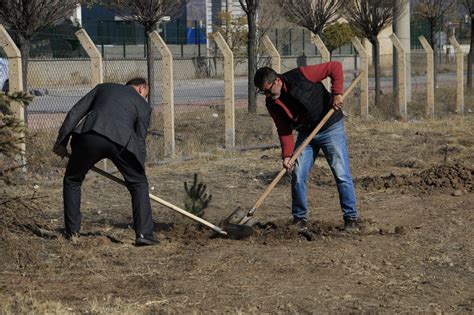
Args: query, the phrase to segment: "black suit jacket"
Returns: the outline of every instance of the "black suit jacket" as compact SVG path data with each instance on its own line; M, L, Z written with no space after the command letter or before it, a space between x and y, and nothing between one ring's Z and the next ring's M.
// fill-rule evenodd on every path
M151 108L143 97L138 94L132 87L119 84L108 83L98 85L74 105L67 115L59 131L56 143L66 146L72 133L82 134L90 131L94 131L106 137L110 140L124 147L129 151L134 154L143 167L146 159L146 145L145 141L151 113Z

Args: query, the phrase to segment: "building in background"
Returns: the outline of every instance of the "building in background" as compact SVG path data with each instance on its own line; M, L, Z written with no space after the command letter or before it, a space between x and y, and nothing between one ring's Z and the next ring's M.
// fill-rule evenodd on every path
M222 12L226 10L226 0L187 0L184 10L179 18L165 24L160 27L160 33L167 44L207 44L207 34L215 31L222 24L221 19ZM126 21L111 10L102 6L95 5L91 7L82 6L79 12L75 12L74 16L86 30L96 44L101 45L136 45L144 43L144 34L143 27L136 23L130 21ZM233 8L233 14L242 15L243 13L238 0L234 0Z

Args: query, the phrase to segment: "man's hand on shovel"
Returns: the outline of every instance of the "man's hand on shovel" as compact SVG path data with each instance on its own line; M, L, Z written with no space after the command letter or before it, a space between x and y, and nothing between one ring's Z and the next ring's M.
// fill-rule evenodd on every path
M340 110L341 110L344 104L343 103L343 95L337 94L338 95L334 95L333 98L332 105L335 111Z
M286 169L287 173L291 173L294 167L293 161L292 163L291 161L291 157L285 157L282 162L283 167Z

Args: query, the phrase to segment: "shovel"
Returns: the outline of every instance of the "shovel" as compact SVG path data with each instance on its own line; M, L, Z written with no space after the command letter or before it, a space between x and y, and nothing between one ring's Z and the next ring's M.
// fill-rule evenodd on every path
M151 194L149 194L150 199L179 213L210 228L219 234L225 236L229 234L217 226L205 220L186 211L158 197ZM91 169L95 172L108 178L124 186L125 186L125 182L121 179L103 170L93 166Z
M243 225L247 223L252 217L254 213L260 206L272 190L277 184L287 171L284 167L282 169L264 192L258 199L255 204L238 223L239 225ZM297 149L290 160L291 164L295 162L300 155L304 149L326 123L335 111L332 107L320 122L311 133L305 140ZM349 94L362 77L363 76L359 75L351 83L342 96L343 99ZM233 217L234 219L242 215L239 215L240 209L236 209L228 218L228 220ZM225 230L225 225L223 227Z

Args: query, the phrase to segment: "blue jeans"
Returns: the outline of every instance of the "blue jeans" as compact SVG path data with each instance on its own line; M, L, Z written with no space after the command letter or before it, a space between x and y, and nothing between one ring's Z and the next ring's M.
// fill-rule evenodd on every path
M292 212L294 218L299 219L307 220L307 177L316 159L320 149L322 149L335 179L339 195L340 205L342 209L344 220L353 219L357 219L358 215L356 207L356 199L354 187L350 172L348 152L347 148L344 123L343 119L317 134L306 147L296 161L292 176ZM295 149L309 136L310 132L299 132L296 143Z

